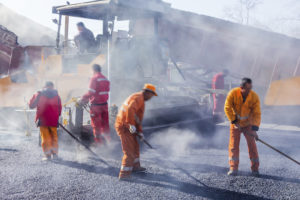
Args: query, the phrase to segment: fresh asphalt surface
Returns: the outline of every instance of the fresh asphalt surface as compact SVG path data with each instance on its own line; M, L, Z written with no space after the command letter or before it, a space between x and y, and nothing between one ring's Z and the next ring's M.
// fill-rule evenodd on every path
M38 144L37 132L33 132L32 137L26 137L24 132L4 129L0 129L0 199L296 199L300 199L300 166L281 156L277 153L258 143L261 164L260 169L261 177L250 177L250 164L245 139L241 138L240 169L240 175L235 177L229 177L225 174L228 170L228 154L227 149L229 133L227 127L219 127L214 139L205 139L192 132L170 129L151 136L150 141L158 150L151 150L144 146L141 155L141 164L148 168L148 173L134 176L130 182L121 181L117 179L122 155L118 141L108 147L96 150L102 157L106 158L110 166L105 165L93 158L84 150L76 150L74 143L60 144L60 156L62 160L58 162L41 162L42 151ZM262 130L259 137L275 146L300 161L300 132L277 131L271 130Z

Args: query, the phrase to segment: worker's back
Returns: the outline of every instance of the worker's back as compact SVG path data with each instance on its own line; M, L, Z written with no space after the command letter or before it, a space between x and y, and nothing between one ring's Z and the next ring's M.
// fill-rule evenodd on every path
M43 90L36 95L30 102L30 108L38 107L37 108L37 114L36 119L40 120L39 121L39 125L42 126L49 126L56 127L58 124L58 120L61 113L61 101L57 91L53 89L47 89Z
M91 104L100 104L105 103L108 101L110 88L110 83L109 81L103 74L99 72L94 75L91 80L90 89L94 91L94 95L91 96L90 99Z

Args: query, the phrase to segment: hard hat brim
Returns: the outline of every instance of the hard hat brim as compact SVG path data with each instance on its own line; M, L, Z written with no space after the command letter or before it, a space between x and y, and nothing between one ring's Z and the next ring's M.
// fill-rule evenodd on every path
M152 93L156 96L158 96L156 92L152 90L148 89L144 89L144 90Z

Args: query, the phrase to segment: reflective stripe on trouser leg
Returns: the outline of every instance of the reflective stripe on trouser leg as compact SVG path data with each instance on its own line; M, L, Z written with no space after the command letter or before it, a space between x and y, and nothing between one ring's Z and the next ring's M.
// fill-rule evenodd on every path
M122 171L126 172L127 170L127 172L132 171L133 167L127 167L122 165L121 167L121 171Z
M125 178L130 176L132 172L133 167L124 166L122 165L120 170L119 177L120 178Z
M239 149L240 141L241 131L237 130L239 129L234 129L234 127L235 126L231 125L230 130L229 149L228 147L229 153L229 160L230 170L238 170L239 160Z
M121 140L122 147L123 153L122 166L120 171L119 178L124 178L122 177L130 176L134 163L134 162L137 157L136 155L139 154L135 151L139 148L137 148L138 142L135 136L130 133L129 130L123 127L123 128L116 129ZM123 170L121 169L127 169L127 171ZM124 168L126 167L131 167L129 168Z
M41 142L41 144L44 154L48 156L51 155L51 150L52 146L51 137L48 127L44 126L40 126Z
M133 167L124 166L122 165L120 170L119 177L119 178L123 178L128 177L131 175L133 168Z
M248 148L249 156L251 163L251 170L254 171L258 171L259 167L259 157L257 148L255 138L252 136L248 134L244 134L245 137L247 142ZM251 130L250 126L249 129L250 130Z

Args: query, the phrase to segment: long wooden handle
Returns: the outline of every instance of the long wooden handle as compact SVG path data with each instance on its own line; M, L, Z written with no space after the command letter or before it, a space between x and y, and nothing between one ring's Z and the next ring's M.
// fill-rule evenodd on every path
M106 161L101 158L94 152L88 147L90 146L88 146L81 141L68 130L61 124L59 122L59 126L66 132L75 140L80 144L86 148L90 153L96 157L97 157L97 159L108 166L110 166Z
M147 143L149 142L144 139L143 141L146 145L152 149L154 149L150 143Z
M287 158L291 160L299 165L300 165L300 162L299 162L296 160L292 158L286 154L280 151L274 147L272 146L260 139L258 139L256 140L262 143L275 151L279 153Z
M153 147L147 140L143 139L144 140L140 140L145 143L149 148L154 149ZM141 139L141 137L138 133L134 133L138 136L137 137Z

